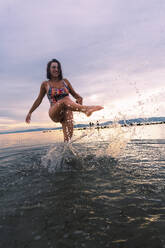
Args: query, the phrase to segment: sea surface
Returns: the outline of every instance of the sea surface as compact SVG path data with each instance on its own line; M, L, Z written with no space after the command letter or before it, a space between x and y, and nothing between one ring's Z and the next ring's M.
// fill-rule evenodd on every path
M75 130L72 142L68 144L63 144L62 131L38 132L0 135L0 247L11 248L82 248L95 248L99 247L118 248L165 248L165 124L161 125L154 125L130 127L121 127L115 124L112 128L81 130Z

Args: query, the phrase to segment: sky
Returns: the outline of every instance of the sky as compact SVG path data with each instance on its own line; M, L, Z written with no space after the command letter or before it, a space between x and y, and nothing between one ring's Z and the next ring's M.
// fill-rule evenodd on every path
M46 95L41 104L32 114L32 119L30 124L25 123L25 117L39 93L41 83L46 80L46 65L54 57L61 62L64 78L68 79L77 93L82 96L84 105L101 105L105 108L88 118L82 113L74 113L75 123L83 123L97 120L102 121L143 117L165 116L165 107L164 103L165 95L164 81L165 75L165 0L159 0L62 0L58 1L52 0L23 0L0 0L0 32L1 36L0 43L0 53L1 57L0 70L0 131L25 129L43 127L56 127L60 125L51 121L48 115L49 105Z

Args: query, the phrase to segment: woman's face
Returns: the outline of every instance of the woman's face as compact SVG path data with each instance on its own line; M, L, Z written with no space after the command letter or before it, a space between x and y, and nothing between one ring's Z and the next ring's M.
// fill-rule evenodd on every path
M57 78L59 76L59 72L58 63L54 62L52 62L50 68L50 72L51 76Z

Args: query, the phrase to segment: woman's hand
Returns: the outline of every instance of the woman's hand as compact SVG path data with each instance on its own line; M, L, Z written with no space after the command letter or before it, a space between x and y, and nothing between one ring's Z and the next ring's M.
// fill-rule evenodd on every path
M76 103L80 104L81 105L82 105L83 99L84 98L80 97L76 99Z
M31 120L31 113L27 113L29 114L27 115L25 120L27 124L28 123L29 124Z

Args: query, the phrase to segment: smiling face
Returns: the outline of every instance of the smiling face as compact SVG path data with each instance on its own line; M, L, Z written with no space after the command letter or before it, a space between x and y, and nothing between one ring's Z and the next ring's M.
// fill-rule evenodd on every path
M62 80L63 78L63 76L60 62L58 60L54 59L52 59L52 60L48 62L47 67L47 78L50 80L54 78L55 79Z
M60 73L59 70L59 68L58 63L54 62L52 62L50 66L50 71L51 77L56 78L58 78Z

